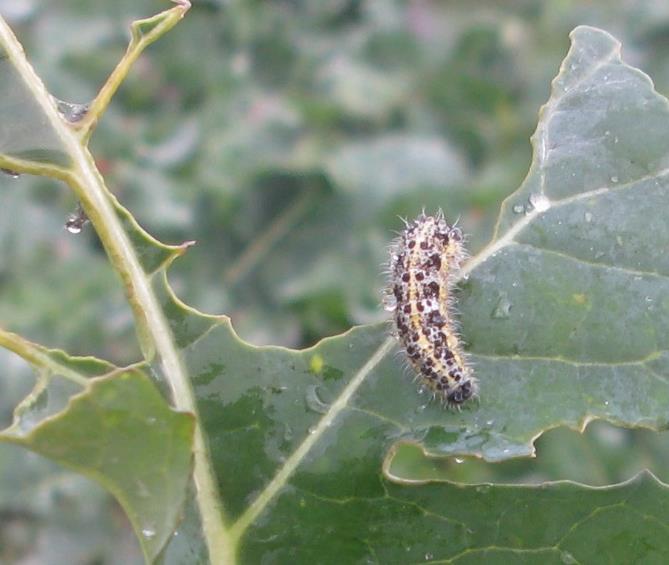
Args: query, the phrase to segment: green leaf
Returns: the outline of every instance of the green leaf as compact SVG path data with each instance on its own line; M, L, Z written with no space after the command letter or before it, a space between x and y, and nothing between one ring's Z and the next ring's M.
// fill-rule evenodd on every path
M170 409L152 381L139 368L117 369L104 362L91 358L72 358L60 351L45 349L5 333L0 341L30 361L40 374L33 391L16 407L13 425L0 433L0 440L21 445L94 479L114 494L126 512L136 532L147 560L155 559L171 536L179 518L192 468L191 446L194 422L191 416Z
M36 85L29 83L27 79L14 64L14 55L8 51L0 44L0 116L3 126L0 132L0 157L11 158L62 165L67 165L70 161L63 141L51 122L44 106L50 104L55 108L55 102L50 99L48 93L42 91L42 96L36 98L33 93Z
M101 216L91 216L115 268L119 269L142 327L156 377L172 388L174 402L196 414L195 447L196 504L203 531L190 528L167 551L168 562L186 546L196 549L192 561L207 560L200 542L203 533L211 562L272 560L304 562L417 561L440 559L547 562L601 559L658 560L667 550L666 486L647 473L624 485L596 490L569 483L524 487L400 482L388 472L397 445L408 441L435 455L478 455L492 461L532 453L534 438L549 428L564 425L580 428L595 417L630 426L665 427L667 399L662 320L663 270L644 270L643 257L649 255L634 228L638 192L651 199L638 225L656 228L652 249L666 246L666 231L660 224L664 148L639 146L639 139L661 144L666 122L666 101L654 92L646 76L619 61L618 44L607 33L580 27L536 132L534 165L523 187L505 204L493 242L474 257L462 273L469 276L459 293L463 329L481 385L481 399L462 412L449 412L421 397L391 353L395 346L384 325L360 327L304 351L252 346L238 339L226 318L205 317L177 302L161 274L180 249L159 246L93 181L88 206ZM85 413L90 402L73 400L69 411L46 416L45 424ZM31 425L25 416L42 409L41 389L21 407L19 422ZM101 384L98 403L113 410L116 405ZM96 171L84 158L77 163L92 179ZM162 438L151 438L146 451L154 453ZM573 244L582 232L588 235L579 247ZM151 340L161 357L151 355ZM191 407L191 383L197 398Z
M622 561L661 562L667 550L666 529L669 518L665 506L657 501L667 496L666 487L646 472L625 484L603 489L595 489L568 482L546 484L539 488L480 485L467 487L445 484L433 484L409 487L384 483L381 493L375 495L358 483L350 484L347 495L328 497L312 489L295 487L292 493L282 496L273 506L271 516L261 519L250 535L239 562L256 562L270 554L277 562L314 563L362 562L369 559L381 563L412 563L448 560L457 563L614 563Z
M535 154L530 172L522 187L504 205L493 241L467 263L458 295L463 331L481 387L480 403L471 402L462 412L449 411L419 395L400 363L390 354L395 348L385 325L359 327L302 352L242 343L225 321L186 340L185 360L195 386L201 423L208 438L230 539L244 563L267 557L306 563L314 560L391 562L441 559L544 562L591 561L594 557L653 560L666 551L666 486L650 475L641 475L627 484L597 490L570 483L546 484L539 487L463 486L440 482L421 486L395 483L378 468L385 454L388 471L398 442L415 443L432 455L474 455L493 461L533 454L533 441L544 431L561 425L581 429L592 419L604 419L619 425L666 428L669 400L665 348L665 275L650 253L669 244L662 203L665 174L660 156L668 153L663 137L669 123L668 103L654 91L648 77L620 61L619 44L604 31L581 27L573 33L571 46L533 139ZM643 225L652 227L654 245L644 245ZM654 145L643 152L636 142L645 135Z
M648 76L620 61L620 44L604 31L580 26L572 34L573 45L553 85L552 97L544 108L533 140L534 154L531 170L521 188L505 201L493 241L464 268L469 276L460 299L464 334L484 390L494 388L495 394L482 393L482 416L493 419L522 399L523 407L505 429L505 435L530 439L542 430L559 424L580 428L596 417L618 423L666 428L669 391L667 384L667 287L665 259L654 251L666 247L669 235L664 216L666 195L669 110L667 100L655 92ZM489 459L498 457L484 446L480 452ZM438 450L439 438L427 446Z

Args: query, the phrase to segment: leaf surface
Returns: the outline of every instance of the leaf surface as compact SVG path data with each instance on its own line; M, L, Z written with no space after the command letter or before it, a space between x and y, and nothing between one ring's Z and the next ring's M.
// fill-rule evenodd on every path
M208 438L229 531L243 562L253 562L269 555L282 562L340 561L413 562L436 559L538 562L590 561L594 555L653 560L668 549L664 534L669 516L657 502L667 496L665 485L646 473L623 485L594 489L567 482L536 487L459 485L442 482L419 485L396 484L378 468L385 455L387 469L397 442L417 443L430 455L472 455L494 461L533 454L533 440L544 431L561 425L581 429L593 418L631 427L666 428L669 390L667 386L665 275L650 253L669 244L664 218L666 131L669 120L667 101L654 91L648 76L620 61L619 43L604 31L583 27L574 30L571 47L533 137L534 161L524 184L504 204L494 239L465 266L458 298L463 334L481 385L480 403L471 403L461 412L448 411L420 396L397 358L385 324L357 328L303 351L251 346L239 340L226 320L182 342ZM647 152L637 145L643 136L654 141ZM653 242L647 241L643 226L652 226Z
M215 482L229 542L244 563L268 559L300 562L421 561L437 559L506 561L511 556L528 562L589 561L594 554L634 560L654 560L666 550L666 486L647 473L614 488L592 489L566 482L538 487L464 486L446 483L407 485L383 474L398 442L416 443L432 455L475 455L491 461L533 454L533 440L545 430L562 425L580 428L595 417L628 426L667 427L667 399L665 270L652 250L665 248L669 239L664 221L667 101L655 92L648 77L620 61L619 44L603 31L579 27L534 136L534 161L525 183L505 202L493 241L466 265L458 298L464 338L481 384L481 399L461 412L450 412L420 396L397 358L385 324L357 328L303 351L247 345L235 335L227 319L203 316L179 303L160 274L181 249L162 246L150 237L114 202L143 270L161 302L175 348L180 351L195 388L200 422L210 451ZM95 380L62 411L56 407L27 432L26 444L89 474L105 470L102 480L126 504L131 518L143 495L140 483L129 484L127 461L139 453L147 456L148 478L164 473L167 437L180 438L179 447L187 446L187 416L168 412L144 377L132 370ZM149 499L135 524L149 558L158 551L172 522ZM163 497L174 517L185 489L182 472L161 487L176 494ZM145 403L177 427L151 435ZM120 443L105 453L84 434L109 429L106 441ZM33 136L39 150L59 150L58 142ZM41 407L36 393L18 419ZM196 531L187 533L200 558L205 559ZM138 395L130 414L121 410L122 401ZM124 458L124 467L115 475L115 450ZM25 153L10 144L3 150L8 157ZM156 362L152 368L159 380L163 366Z
M59 351L45 349L15 337L11 346L33 364L39 375L34 389L16 408L12 425L0 434L0 440L21 445L94 479L114 494L128 515L147 559L154 560L171 536L180 515L192 466L191 446L194 422L190 415L176 412L168 407L155 385L139 368L117 369L104 362L91 358L72 358Z
M53 126L42 104L56 104L45 91L38 98L34 92L35 85L29 85L13 63L10 53L0 44L0 111L4 126L0 130L0 155L22 159L64 165L70 162L66 147Z

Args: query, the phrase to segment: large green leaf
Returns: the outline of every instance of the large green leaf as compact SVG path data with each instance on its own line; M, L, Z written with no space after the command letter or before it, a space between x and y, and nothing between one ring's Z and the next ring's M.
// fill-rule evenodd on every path
M419 443L430 454L476 455L494 461L533 453L533 440L547 429L564 425L580 429L595 417L624 425L661 429L667 426L666 309L662 259L652 255L669 244L669 233L663 224L664 164L669 107L644 74L620 61L619 44L605 32L583 26L572 34L572 49L564 62L533 139L535 151L532 168L522 187L505 203L493 241L466 265L459 300L464 333L481 386L480 402L454 413L420 396L397 359L385 325L361 327L304 351L253 347L240 341L226 321L180 340L197 395L201 423L206 431L232 544L247 563L272 555L275 560L304 562L407 561L430 559L517 559L529 562L589 561L593 555L629 560L654 560L669 549L663 532L668 524L665 486L647 474L616 488L592 489L566 482L538 487L461 486L443 483L420 486L397 485L381 473L380 462L386 454L386 470L397 442ZM168 293L162 291L173 312L180 310Z

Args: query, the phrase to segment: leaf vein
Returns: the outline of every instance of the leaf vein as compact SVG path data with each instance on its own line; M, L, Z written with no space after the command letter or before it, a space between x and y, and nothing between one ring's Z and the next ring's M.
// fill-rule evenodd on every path
M526 247L534 249L542 253L553 255L589 266L618 271L634 276L644 276L661 278L669 281L669 274L665 274L655 271L650 271L638 269L630 269L632 268L607 263L588 260L565 252L536 246L531 243L523 242L513 242L512 245L522 247Z

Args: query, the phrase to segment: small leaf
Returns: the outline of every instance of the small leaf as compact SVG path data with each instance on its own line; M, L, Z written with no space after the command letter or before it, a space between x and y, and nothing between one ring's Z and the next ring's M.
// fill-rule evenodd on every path
M149 43L161 36L174 26L185 14L189 10L190 6L189 0L174 0L176 6L171 9L167 10L148 18L134 21L131 26L132 41L135 43L142 41Z
M148 561L155 559L171 535L179 519L192 467L191 446L194 422L191 416L171 410L150 379L140 369L112 369L107 363L91 358L71 358L60 351L47 350L12 336L15 350L38 367L41 375L35 390L17 409L14 424L0 435L0 440L22 445L97 481L114 494L128 515ZM51 382L62 383L64 376L71 385L67 392L71 394L64 409L45 408L40 400ZM74 385L81 391L72 395Z

